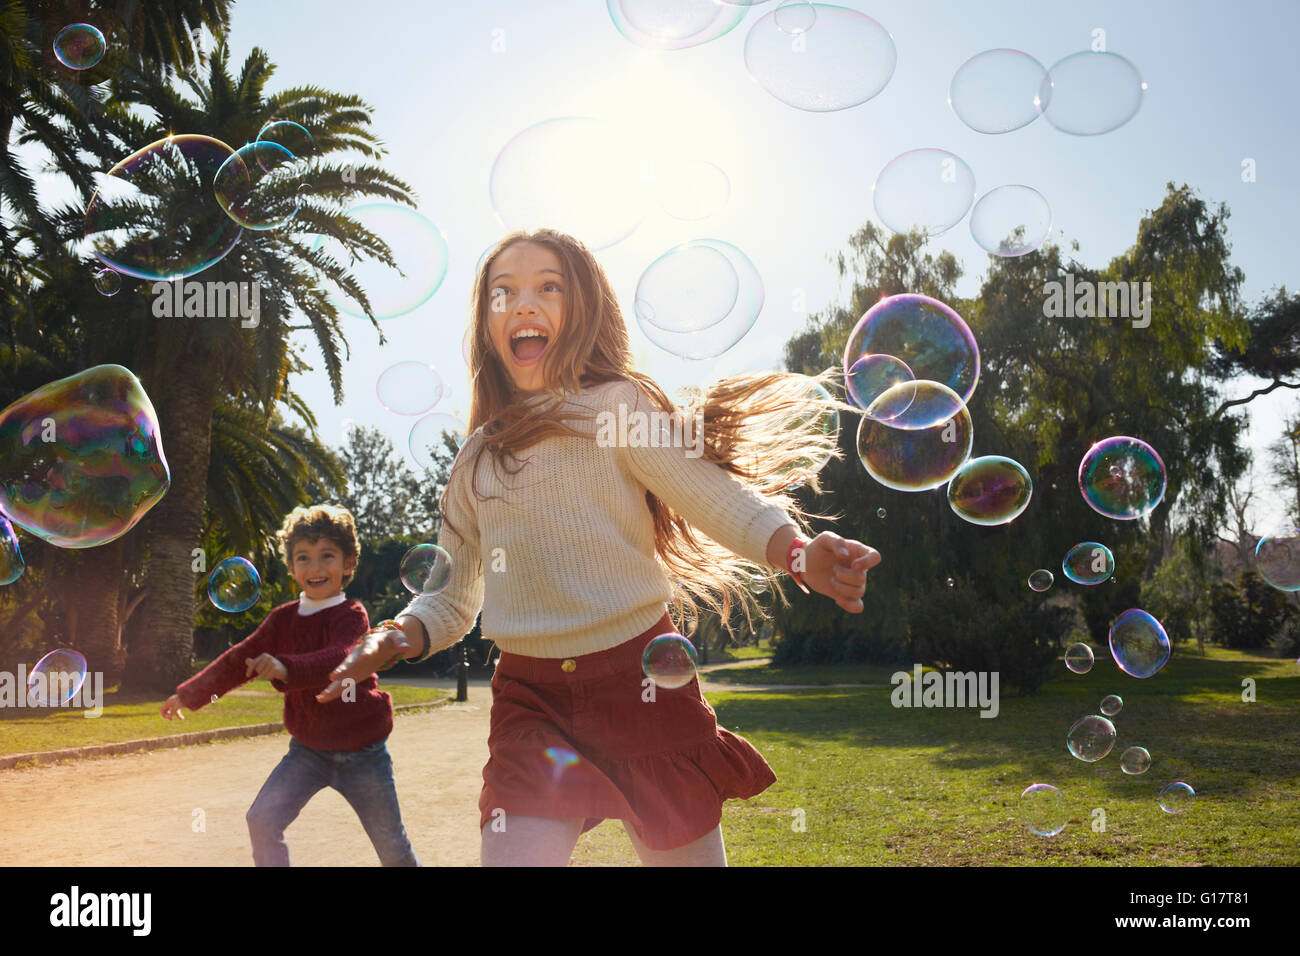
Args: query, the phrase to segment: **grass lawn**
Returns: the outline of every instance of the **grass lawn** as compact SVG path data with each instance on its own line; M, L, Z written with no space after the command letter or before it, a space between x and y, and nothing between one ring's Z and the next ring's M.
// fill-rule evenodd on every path
M115 691L104 692L103 713L97 718L86 718L82 710L10 708L0 708L0 755L40 752L150 738L214 729L282 721L283 697L265 680L254 680L198 712L183 711L185 720L167 721L159 715L163 699L155 695L126 694ZM391 695L394 705L434 702L450 695L444 690L388 685L381 681L381 687Z
M710 694L721 724L751 740L776 771L778 783L750 801L731 801L724 807L723 828L732 865L1173 865L1300 865L1300 665L1211 647L1205 657L1181 652L1155 677L1141 681L1121 673L1104 651L1088 675L1072 675L1063 666L1036 697L1018 698L1003 690L997 718L981 718L977 709L894 709L888 687ZM1067 752L1064 739L1069 726L1082 715L1096 714L1102 697L1113 692L1124 698L1114 749L1096 764L1082 763ZM1052 783L1068 798L1069 826L1057 837L1034 836L1017 819L1018 795L1034 782ZM607 821L581 839L573 859L593 865L636 862L620 823ZM1156 798L1165 783L1186 781L1197 791L1195 805L1184 815L1166 815ZM1151 751L1152 767L1144 775L1128 776L1119 771L1119 753L1133 745ZM1256 702L1242 702L1242 679L1254 678ZM1095 807L1105 812L1105 832L1094 832ZM806 831L796 832L794 810L802 810Z

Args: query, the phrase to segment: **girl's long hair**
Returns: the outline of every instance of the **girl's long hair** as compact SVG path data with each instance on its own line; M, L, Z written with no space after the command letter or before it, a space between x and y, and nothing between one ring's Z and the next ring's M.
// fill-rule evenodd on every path
M714 463L787 512L806 539L810 537L807 519L831 517L805 512L791 493L803 483L818 492L817 469L829 456L840 457L835 430L828 425L834 413L857 411L833 396L844 373L830 368L816 376L777 372L744 373L723 378L704 389L692 388L689 405L679 410L652 379L633 368L628 331L615 294L603 269L580 240L552 229L518 230L503 237L482 261L471 296L473 323L467 334L472 383L469 435L482 426L482 443L470 461L459 455L453 468L469 467L474 498L484 500L473 481L482 452L488 451L496 464L513 476L525 466L516 453L551 435L592 435L566 425L575 415L559 413L566 394L615 380L634 382L647 393L656 409L702 423L704 460ZM489 329L490 295L489 279L495 259L516 242L530 242L549 248L559 258L565 279L565 312L561 333L547 351L543 364L546 404L517 395L508 372L492 345ZM783 573L738 557L690 526L683 516L648 491L645 499L652 515L656 557L675 590L670 612L679 633L689 636L698 624L701 605L716 613L729 634L734 607L739 606L751 631L756 629L751 613L767 618L753 593L766 589L788 604L777 582ZM447 512L448 481L440 507L444 526L459 535Z

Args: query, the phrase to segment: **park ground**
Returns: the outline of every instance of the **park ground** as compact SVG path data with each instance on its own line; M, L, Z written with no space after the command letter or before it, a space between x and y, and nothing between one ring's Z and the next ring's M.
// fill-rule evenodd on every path
M1105 866L1300 865L1300 664L1211 647L1206 657L1180 652L1157 677L1142 682L1121 673L1102 655L1089 675L1061 672L1034 697L1019 698L1004 686L997 718L980 718L978 708L895 708L889 670L859 666L777 670L762 660L725 663L702 674L702 689L725 727L751 740L773 766L779 781L754 799L727 803L722 824L732 865L1096 865ZM288 745L283 733L193 746L0 770L0 865L113 866L251 866L244 813ZM474 681L467 701L398 715L389 741L403 815L413 844L424 865L478 865L478 798L487 750L490 687ZM96 743L200 728L261 721L278 702L270 688L252 684L178 726L151 720L161 702L113 703L97 721L66 713L0 720L0 753L31 752L31 741L63 740L94 733ZM326 789L313 800L287 832L294 864L322 866L378 865L361 825L341 796ZM1063 744L1067 728L1112 692L1124 698L1114 751L1093 765L1071 758ZM1052 783L1066 795L1069 824L1058 837L1036 837L1017 817L1018 794L1033 782ZM620 823L607 821L581 838L572 857L577 865L632 865L638 863ZM1190 812L1173 816L1160 810L1156 793L1174 779L1191 783L1198 796ZM389 684L398 703L446 695L450 682L411 680ZM1119 752L1131 745L1145 746L1154 760L1146 775L1128 776L1119 771Z

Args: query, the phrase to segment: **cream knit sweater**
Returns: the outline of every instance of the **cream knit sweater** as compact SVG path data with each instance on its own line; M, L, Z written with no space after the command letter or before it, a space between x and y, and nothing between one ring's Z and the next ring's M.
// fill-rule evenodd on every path
M537 658L568 658L610 649L645 631L664 614L674 589L655 557L652 518L644 495L649 491L680 513L697 530L738 555L766 567L766 545L777 530L792 521L783 509L763 499L721 468L698 457L698 441L680 419L672 430L652 429L648 441L635 429L636 418L652 422L650 398L632 382L620 381L593 386L566 397L564 409L594 422L568 421L585 436L551 436L518 453L525 466L514 476L495 466L490 452L484 452L478 466L477 486L481 501L471 492L469 464L484 442L481 427L465 441L452 468L446 512L466 540L445 526L439 543L452 557L451 577L442 591L417 596L402 613L419 618L430 637L430 655L454 644L473 628L479 609L483 609L482 634L505 651ZM625 441L618 428L600 428L601 422L617 425L620 403L627 422ZM528 403L550 400L541 392Z

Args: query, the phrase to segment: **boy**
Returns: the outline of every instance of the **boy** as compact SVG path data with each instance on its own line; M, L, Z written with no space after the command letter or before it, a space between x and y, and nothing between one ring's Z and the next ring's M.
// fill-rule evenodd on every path
M332 504L295 508L277 535L293 579L301 589L300 599L275 608L253 634L221 655L200 673L181 684L161 708L164 719L182 718L181 707L195 711L254 677L265 677L285 695L284 722L292 737L287 754L267 779L247 815L255 866L289 866L284 831L314 794L327 786L339 791L356 811L384 866L420 866L402 824L386 740L394 726L391 696L379 690L374 674L355 685L355 699L318 703L315 695L330 683L328 675L368 630L368 615L360 602L341 593L355 571L360 550L352 514Z

